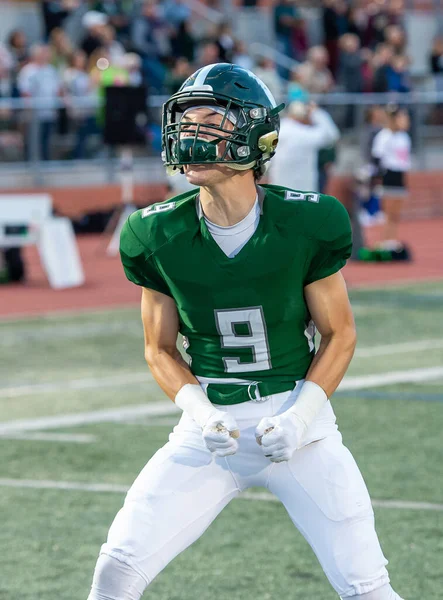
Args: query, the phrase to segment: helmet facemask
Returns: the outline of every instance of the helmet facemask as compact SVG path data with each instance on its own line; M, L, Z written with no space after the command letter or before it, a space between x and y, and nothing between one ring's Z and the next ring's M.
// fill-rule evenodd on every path
M252 104L238 103L231 98L199 93L193 92L176 93L164 106L163 115L163 149L162 156L169 174L183 172L183 166L191 164L198 165L221 164L237 170L243 170L260 168L274 153L278 138L278 119L275 118L282 106L273 108L261 107ZM215 112L222 115L222 122L218 125L194 122L186 119L186 112L203 106L208 109L213 108ZM270 133L271 121L276 121L276 129ZM232 123L232 127L227 127L228 120ZM225 143L224 149L219 145Z

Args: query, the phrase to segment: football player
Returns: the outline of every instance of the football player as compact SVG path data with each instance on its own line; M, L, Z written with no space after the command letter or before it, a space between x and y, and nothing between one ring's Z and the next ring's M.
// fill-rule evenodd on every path
M280 105L276 103L268 89L253 73L231 64L215 64L200 68L163 106L163 159L170 173L183 172L196 189L131 214L121 234L121 258L127 278L142 288L142 318L145 336L145 357L155 380L184 413L165 446L156 453L136 479L112 525L97 562L89 600L139 600L147 586L172 559L198 539L228 503L250 486L264 486L280 499L293 522L311 546L332 586L340 597L362 600L401 600L390 585L384 557L374 527L374 517L367 488L352 456L343 444L330 401L350 362L356 343L355 326L341 270L351 252L351 230L347 212L339 201L330 196L257 183L278 143ZM182 333L189 362L183 358L176 345L178 333ZM314 330L322 334L319 349L315 353Z

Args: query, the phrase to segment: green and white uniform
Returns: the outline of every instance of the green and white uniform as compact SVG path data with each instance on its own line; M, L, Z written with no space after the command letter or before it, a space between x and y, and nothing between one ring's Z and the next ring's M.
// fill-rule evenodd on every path
M172 559L196 541L229 502L250 487L265 487L283 503L292 521L311 546L331 584L341 598L392 600L386 563L376 535L370 497L356 463L342 442L330 401L326 403L308 429L302 445L287 462L272 463L256 442L255 431L261 419L278 416L295 404L303 386L293 384L304 378L314 356L313 328L304 296L304 287L341 269L351 253L351 228L345 208L333 197L272 186L258 187L261 214L257 225L256 205L250 214L253 227L243 230L242 240L231 238L224 248L235 257L229 258L210 232L200 209L197 193L193 191L132 214L121 233L121 257L127 277L135 283L171 296L177 305L181 332L186 339L191 368L215 406L236 421L240 434L236 453L223 458L212 455L203 438L201 426L185 411L166 444L150 459L130 489L102 547L89 600L117 597L122 600L140 600L144 590ZM170 172L182 170L183 165L224 163L238 169L253 168L258 175L274 154L278 138L280 106L257 76L235 65L219 63L201 68L163 105L162 158ZM185 135L187 108L204 104L224 108L226 119L232 110L238 116L234 129L212 126L214 141ZM228 157L218 151L220 142L227 143ZM220 541L214 537L212 548L216 551ZM291 555L297 567L297 547Z
M348 215L342 204L332 196L288 190L277 186L260 186L261 217L256 231L238 254L229 259L212 237L201 214L197 192L190 192L131 214L121 234L121 257L127 278L137 284L170 295L176 301L180 322L180 331L185 338L192 371L196 377L219 380L237 378L242 380L259 381L275 384L275 391L284 391L277 386L287 383L286 389L305 376L314 355L314 329L304 297L304 286L333 274L343 267L351 251L351 229Z

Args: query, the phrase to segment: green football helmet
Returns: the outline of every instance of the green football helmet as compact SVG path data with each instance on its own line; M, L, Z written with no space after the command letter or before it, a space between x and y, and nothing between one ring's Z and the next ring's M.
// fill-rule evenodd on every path
M162 128L162 158L169 174L183 172L183 166L190 164L211 164L222 163L238 170L246 170L252 168L261 175L264 171L263 165L274 155L278 140L279 126L279 112L284 108L284 104L277 105L273 96L265 84L251 72L236 65L225 63L216 63L199 69L185 81L178 91L163 105ZM197 124L186 120L185 111L195 106L214 106L216 111L223 115L220 125ZM233 130L225 127L227 119L235 123ZM223 153L218 146L221 141L227 142ZM198 136L202 125L206 136ZM209 132L211 139L206 139Z

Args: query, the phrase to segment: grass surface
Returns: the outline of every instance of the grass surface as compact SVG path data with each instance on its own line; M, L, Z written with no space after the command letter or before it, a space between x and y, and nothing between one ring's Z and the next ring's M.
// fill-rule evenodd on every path
M0 422L137 405L165 399L147 373L145 382L125 383L124 377L146 372L142 354L142 333L137 310L122 310L4 323L0 325ZM208 600L222 595L234 600L249 598L327 600L336 598L308 545L292 525L279 503L238 499L229 506L197 543L176 559L154 582L145 595L153 600ZM0 480L0 513L3 519L0 600L85 600L97 554L112 519L123 502L123 494L47 489L26 489L2 487ZM355 455L374 499L443 503L443 446L441 439L443 416L442 379L337 393L333 402L345 442ZM93 434L94 442L82 444L0 438L0 478L105 483L129 486L150 456L167 440L175 415L164 417L138 418L136 423L100 423L60 429L56 433ZM377 527L384 552L389 559L392 582L406 600L439 600L442 596L443 511L376 508ZM359 333L359 348L363 349L392 344L443 340L443 284L430 284L387 291L356 291L351 294ZM441 366L443 362L443 348L413 349L392 353L386 348L371 358L355 358L349 372L350 377ZM97 387L69 390L70 382L81 379L95 379ZM120 383L110 384L116 376L122 376ZM54 387L36 388L39 383Z

